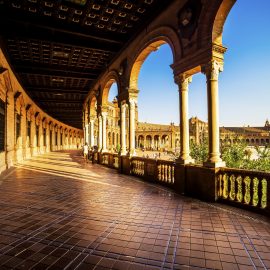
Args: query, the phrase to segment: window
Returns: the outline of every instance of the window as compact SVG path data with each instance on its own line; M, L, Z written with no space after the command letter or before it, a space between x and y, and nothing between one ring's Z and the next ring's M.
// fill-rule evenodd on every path
M4 151L5 149L5 104L1 99L0 101L0 152Z
M30 146L31 142L31 121L27 121L27 134L26 132L28 139L28 146Z
M16 113L16 144L18 139L21 135L21 118L20 114Z
M39 125L36 125L36 136L37 146L40 146L39 141Z
M46 146L47 145L46 138L46 128L44 128L43 131L43 145Z

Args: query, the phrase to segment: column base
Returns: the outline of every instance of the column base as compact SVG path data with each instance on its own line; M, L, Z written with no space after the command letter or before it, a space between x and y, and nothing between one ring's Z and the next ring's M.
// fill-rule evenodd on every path
M193 159L190 157L186 159L178 158L176 161L177 164L185 165L190 164L194 164L195 163L194 159Z
M127 152L125 151L121 151L120 155L122 156L126 156L127 154Z
M135 150L136 149L132 150L127 154L129 157L136 156L137 154Z
M105 153L109 152L108 149L103 149L102 148L101 153Z
M205 167L212 168L225 167L226 165L227 164L223 161L222 160L215 162L211 161L207 161L203 163L204 168Z

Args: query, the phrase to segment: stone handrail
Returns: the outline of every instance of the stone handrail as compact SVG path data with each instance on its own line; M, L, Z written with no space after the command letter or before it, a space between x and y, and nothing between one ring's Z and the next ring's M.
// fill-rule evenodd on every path
M224 202L229 202L239 204L244 207L261 211L269 212L270 206L270 173L255 171L238 169L226 168L221 168L216 172L217 190L217 195L218 199Z
M101 164L108 166L108 167L118 169L119 167L119 157L117 153L108 153L106 152L101 154Z
M157 182L168 185L173 185L175 181L175 163L171 161L168 161L156 159L151 159L139 157L132 157L131 160L131 174L138 176L150 181Z

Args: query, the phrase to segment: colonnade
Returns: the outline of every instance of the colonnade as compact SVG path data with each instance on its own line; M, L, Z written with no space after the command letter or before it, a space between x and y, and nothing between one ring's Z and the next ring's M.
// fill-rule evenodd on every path
M202 67L202 72L206 75L208 108L208 126L209 148L208 159L203 166L210 167L215 167L226 166L220 157L219 118L218 91L218 76L222 69L222 62L212 60L207 64ZM179 105L180 139L180 155L177 162L181 164L187 164L195 162L190 156L189 135L188 100L189 85L192 81L192 75L186 72L175 75L175 82L178 86L179 90ZM136 109L137 97L133 94L130 98L119 101L120 107L120 118L121 150L120 154L132 156L136 155L136 146L138 142L136 144L135 130L136 132L136 117L135 113ZM107 108L101 104L97 104L100 109L98 113L98 151L103 152L108 152L107 145L107 134L106 130ZM94 138L93 140L94 128L93 119L89 120L84 129L85 133L85 140L90 146L94 146ZM161 145L161 138L159 138L157 145ZM136 94L138 94L138 90L136 90ZM127 137L129 142L127 145ZM143 145L147 145L145 141Z
M77 149L83 142L83 134L81 130L65 124L55 119L46 113L39 107L35 103L27 94L13 73L1 50L0 51L0 64L1 68L0 75L1 84L0 89L0 173L17 163L34 156L52 151L66 149Z

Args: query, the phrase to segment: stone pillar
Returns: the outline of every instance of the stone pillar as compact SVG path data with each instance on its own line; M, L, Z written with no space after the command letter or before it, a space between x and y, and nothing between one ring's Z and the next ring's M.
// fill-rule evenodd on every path
M124 102L122 102L121 105L121 155L125 155L127 154L126 149L126 112L127 104Z
M107 129L106 125L107 119L107 115L108 113L104 111L103 110L101 114L102 116L102 152L108 152L107 147Z
M57 150L60 150L61 148L61 136L60 129L58 126L57 133L58 139L57 140L58 144L57 145Z
M55 129L56 129L53 124L52 129L52 133L51 140L52 138L51 145L51 151L55 151L56 149L55 145L56 147L55 134Z
M100 114L98 117L98 129L99 127L98 134L98 151L101 151L103 147L102 142L102 117Z
M39 142L39 154L42 153L43 153L43 148L44 150L43 143L43 138L44 140L43 135L43 123L44 122L40 121L39 126L39 140L38 138Z
M26 137L27 133L26 135L27 118L27 114L25 108L21 108L21 141L22 153L22 157L19 158L22 160L24 160L26 157L26 150L27 144L26 146L27 141Z
M92 148L95 144L94 139L94 119L90 119L90 145Z
M14 114L15 105L14 101L13 92L9 92L7 93L6 106L6 153L6 164L7 168L9 168L14 165L14 158L15 134L14 130L15 126L15 112Z
M46 145L44 147L44 151L45 153L48 152L49 147L50 143L49 138L49 127L47 123L45 121L45 131L46 141Z
M85 143L89 144L89 134L88 136L89 132L89 126L87 123L85 126L85 137L84 135L85 139Z
M204 164L204 166L211 167L221 167L225 166L225 164L220 157L219 134L219 108L218 85L218 78L219 72L223 71L223 64L213 59L209 64L204 67L204 72L207 78L207 90L208 112L208 129L209 147L208 160Z
M129 143L129 155L132 156L136 155L135 146L135 132L136 126L135 128L136 120L136 100L132 98L130 99L129 100Z
M30 140L31 156L35 155L37 142L36 137L36 124L34 115L32 115L30 120L31 122L31 127Z
M188 86L192 79L191 77L187 77L185 74L181 74L176 80L177 83L179 88L179 98L180 120L180 156L178 160L178 162L182 164L187 164L192 163L195 161L190 157L189 140L189 131L188 110Z

